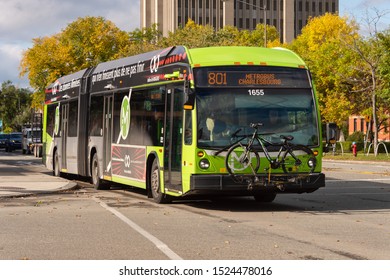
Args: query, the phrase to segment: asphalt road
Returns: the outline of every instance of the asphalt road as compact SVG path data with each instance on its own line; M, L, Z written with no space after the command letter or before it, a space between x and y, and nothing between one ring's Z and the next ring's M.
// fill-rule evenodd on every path
M0 259L31 259L50 260L54 259L91 260L106 259L121 260L167 260L171 259L198 260L368 260L390 259L390 168L390 164L357 164L325 162L323 167L327 177L326 187L310 194L293 194L279 195L272 204L259 204L249 197L214 200L184 200L165 205L158 205L147 199L143 190L115 188L109 191L96 191L84 182L79 190L56 194L0 200ZM32 167L37 172L48 172L44 168L38 169L36 159L32 158Z

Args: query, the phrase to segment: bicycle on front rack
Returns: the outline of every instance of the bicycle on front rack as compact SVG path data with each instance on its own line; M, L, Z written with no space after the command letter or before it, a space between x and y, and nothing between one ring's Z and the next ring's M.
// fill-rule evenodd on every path
M246 181L251 185L259 181L257 174L260 167L260 157L259 152L262 151L269 163L268 167L264 168L265 171L271 171L271 169L277 169L282 168L283 172L287 174L296 173L301 173L311 174L314 170L316 166L316 159L311 149L306 146L290 143L295 137L280 135L283 143L273 143L265 139L262 135L258 133L259 127L263 125L260 123L251 123L250 127L254 129L252 135L238 135L241 129L237 130L233 135L234 138L239 138L239 140L217 152L216 154L220 153L224 150L228 149L225 161L226 169L236 180L243 181L244 176L250 175L251 179ZM276 152L276 156L271 156L271 150ZM257 146L255 142L259 144Z

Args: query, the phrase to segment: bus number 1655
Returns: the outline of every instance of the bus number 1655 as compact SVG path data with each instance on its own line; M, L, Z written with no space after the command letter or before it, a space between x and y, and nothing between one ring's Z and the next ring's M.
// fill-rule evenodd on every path
M248 92L250 96L263 96L265 93L263 89L249 89Z

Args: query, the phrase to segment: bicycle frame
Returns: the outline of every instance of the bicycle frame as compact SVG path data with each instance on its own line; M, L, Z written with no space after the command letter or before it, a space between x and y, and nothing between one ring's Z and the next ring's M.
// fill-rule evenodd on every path
M293 159L297 162L301 161L296 157L287 141L288 140L284 138L284 142L281 144L276 144L268 141L263 138L256 133L254 136L257 141L262 148L262 152L263 151L265 156L270 163L272 169L276 169L279 168L284 161L287 156L287 155L291 155ZM277 156L274 158L271 157L265 143L270 145L273 146L280 146ZM252 148L252 147L248 145L248 147ZM253 142L252 140L252 144L253 146Z
M281 144L276 144L268 141L262 137L258 133L258 129L262 124L250 124L255 129L251 135L236 135L241 129L233 133L233 137L239 137L239 139L231 144L214 153L214 155L217 155L223 151L228 149L233 146L245 139L248 139L247 150L244 158L250 158L248 154L253 150L254 150L253 145L256 140L264 153L266 158L270 164L271 169L275 169L279 168L284 161L288 154L291 155L295 162L300 163L300 160L296 157L291 148L288 142L289 138L288 137L281 136L285 141ZM276 147L280 146L277 156L274 158L272 158L265 144Z

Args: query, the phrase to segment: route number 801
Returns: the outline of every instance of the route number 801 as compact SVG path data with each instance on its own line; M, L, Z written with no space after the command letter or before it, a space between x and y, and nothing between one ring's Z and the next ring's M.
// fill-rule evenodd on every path
M263 96L265 93L263 89L249 89L248 92L250 96Z
M211 85L227 85L227 74L224 72L209 72L208 75L208 84Z

